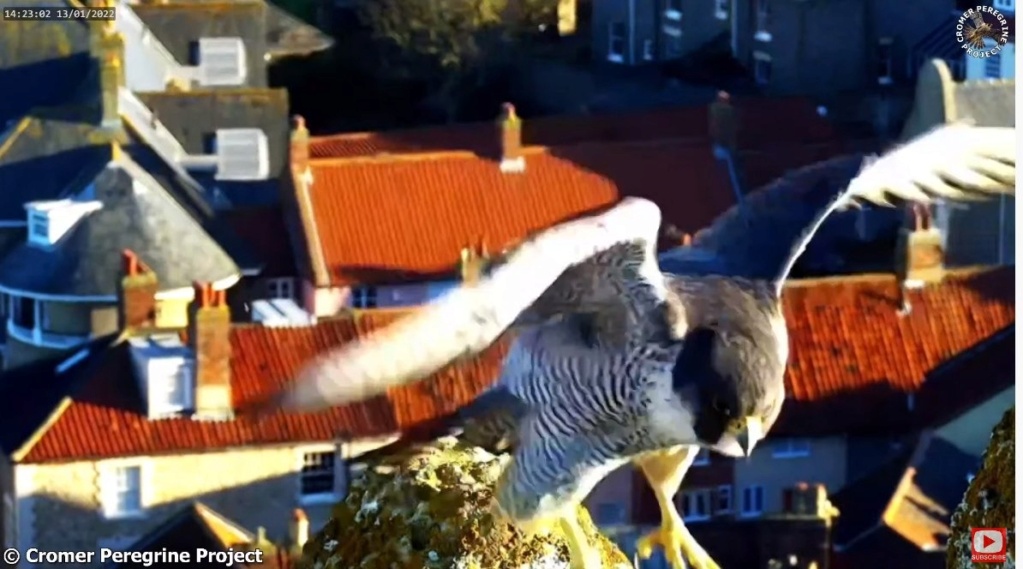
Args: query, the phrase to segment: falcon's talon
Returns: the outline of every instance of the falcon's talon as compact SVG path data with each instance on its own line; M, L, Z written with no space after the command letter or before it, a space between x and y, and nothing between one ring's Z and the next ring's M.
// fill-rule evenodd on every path
M560 523L562 530L569 547L570 569L602 569L602 555L590 543L579 525L574 512L561 518Z
M684 527L669 522L639 539L637 543L637 552L641 559L648 559L653 553L655 547L659 546L663 548L670 567L674 569L722 569Z

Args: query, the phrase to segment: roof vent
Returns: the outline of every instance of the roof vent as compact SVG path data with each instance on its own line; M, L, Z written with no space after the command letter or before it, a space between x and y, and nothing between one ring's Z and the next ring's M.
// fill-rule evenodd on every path
M199 82L204 86L237 86L245 84L247 76L245 45L241 38L230 37L228 38L201 38L198 43L199 59Z
M68 199L33 202L25 204L28 226L28 241L36 245L49 246L54 245L69 232L85 217L93 212L102 209L102 203L98 201L76 201Z
M216 138L217 180L236 180L240 181L263 180L269 178L269 159L268 140L266 135L261 129L249 128L221 129L216 131Z

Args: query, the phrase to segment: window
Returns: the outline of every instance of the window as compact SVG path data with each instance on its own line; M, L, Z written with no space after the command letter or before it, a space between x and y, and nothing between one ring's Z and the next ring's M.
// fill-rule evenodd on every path
M615 22L610 24L609 29L609 37L608 60L615 63L623 63L625 54L626 42L626 27L624 23L620 22Z
M665 9L664 11L666 19L675 20L681 20L682 16L682 0L664 0Z
M772 446L774 458L792 458L805 457L810 455L810 442L806 439L792 438L777 440Z
M37 244L50 245L49 232L49 218L45 213L34 211L29 212L29 241Z
M761 52L754 52L754 77L757 84L764 85L769 84L771 77L771 57Z
M751 517L758 516L763 513L763 507L764 491L763 486L755 485L745 487L742 492L741 515Z
M756 28L754 38L759 41L771 41L772 37L769 31L769 27L770 7L769 0L756 0L755 22Z
M16 326L21 328L30 330L36 328L36 303L32 298L10 296L11 314L11 318Z
M880 85L888 85L892 83L892 67L893 63L892 44L891 38L882 38L879 42L877 55L878 61L877 80Z
M303 454L300 476L300 498L305 499L327 498L332 499L336 496L337 489L338 453L335 448L327 451L307 452Z
M984 60L984 74L985 78L994 79L1001 77L1001 52L992 54Z
M287 278L276 278L270 279L266 282L266 292L270 299L295 299L294 288L294 284L293 279Z
M993 7L996 9L1001 11L1014 12L1015 0L993 0Z
M367 309L377 307L377 289L374 287L359 287L352 290L352 306L355 308Z
M122 464L109 467L102 473L103 479L104 498L103 503L106 517L113 518L137 516L143 512L142 486L143 482L143 464Z
M679 28L665 24L662 28L664 36L664 56L669 59L680 57L682 54L682 48L681 39L682 33Z
M720 20L728 19L730 10L730 0L715 0L715 17Z
M643 61L654 61L654 44L653 40L648 39L643 41Z
M158 360L150 362L150 371L151 377L150 386L155 388L157 392L153 394L156 407L157 415L178 413L190 407L189 389L191 376L189 366L184 360L175 358L169 359L165 363Z
M621 504L611 503L599 503L596 512L596 524L603 526L614 526L626 523L626 514L625 509Z
M691 466L704 466L710 464L710 453L708 449L701 448L698 452Z
M697 521L709 519L710 515L710 491L705 489L685 492L682 495L682 505L681 512L682 516L685 521Z
M719 486L717 490L717 498L714 509L715 515L720 515L730 513L733 507L732 500L732 486Z
M3 514L4 534L4 548L18 547L18 535L17 520L17 514L15 501L11 495L5 493L3 504L4 510Z

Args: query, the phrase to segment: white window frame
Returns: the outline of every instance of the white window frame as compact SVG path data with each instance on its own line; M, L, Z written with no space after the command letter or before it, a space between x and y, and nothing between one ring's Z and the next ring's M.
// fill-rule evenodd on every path
M755 0L755 9L754 13L755 23L755 28L754 39L763 42L770 42L772 39L772 35L769 30L770 8L769 0Z
M650 39L643 40L642 53L642 57L643 61L652 61L655 59L654 54L654 41Z
M809 439L792 437L788 438L776 439L772 445L772 454L773 458L783 459L802 458L810 456L811 452L811 444Z
M305 505L332 504L340 499L340 489L344 457L338 444L320 445L304 447L297 452L296 487L297 498L300 504ZM329 454L334 455L333 476L333 487L331 492L303 493L303 481L307 473L303 472L306 466L306 457L310 455L324 455Z
M148 508L152 503L152 478L153 466L151 461L146 459L107 460L99 464L102 514L107 520L126 519L135 519L145 517ZM118 505L118 495L120 491L118 485L120 473L127 468L137 468L139 473L138 480L138 510L120 511Z
M358 309L370 309L379 307L379 291L377 287L371 286L362 286L351 288L351 307Z
M680 512L685 522L697 522L711 519L711 492L707 489L698 489L696 490L682 492ZM702 513L697 510L696 506L702 500Z
M155 358L150 360L147 380L151 390L155 384L156 392L150 395L150 400L156 408L155 416L173 416L181 413L191 408L193 399L193 367L181 358L167 358L163 360L170 364L172 359L174 364L174 373L165 373L159 369L161 359ZM172 401L170 397L175 394L180 395ZM153 374L152 367L157 367L157 373ZM153 395L159 397L154 402Z
M728 485L721 485L716 489L715 498L715 503L713 513L715 516L720 515L731 514L734 509L734 503L733 488ZM728 504L722 508L722 503Z
M719 20L725 20L729 18L730 12L730 8L731 0L715 0L715 17Z
M710 451L704 448L700 448L697 453L691 465L692 466L706 466L710 464Z
M265 283L266 293L270 299L278 299L293 300L296 298L295 293L295 283L293 278L284 277L282 278L273 278L267 279Z
M759 51L753 52L754 66L754 79L758 85L766 85L770 83L773 63L770 55ZM768 67L768 72L766 78L762 76L760 64L765 63Z
M38 245L47 246L51 245L49 232L50 224L50 217L46 212L32 210L28 214L28 239L30 243Z
M683 15L683 11L682 0L664 0L664 15L667 20L671 20L677 22L681 22Z
M878 42L878 63L879 67L877 80L879 85L891 85L893 82L893 70L894 66L893 53L893 42L892 38L880 38ZM880 68L883 66L886 70L882 73Z
M740 516L743 517L758 517L763 515L764 507L764 487L761 485L748 485L743 488L742 494Z
M11 494L5 492L3 500L4 514L3 520L4 526L4 548L14 548L18 547L18 534L19 536L17 503Z
M616 63L624 63L627 49L627 27L625 22L612 22L608 24L608 53L607 58L609 62ZM615 52L616 39L621 41L621 49L619 53ZM622 32L620 38L615 34L616 26L621 26Z

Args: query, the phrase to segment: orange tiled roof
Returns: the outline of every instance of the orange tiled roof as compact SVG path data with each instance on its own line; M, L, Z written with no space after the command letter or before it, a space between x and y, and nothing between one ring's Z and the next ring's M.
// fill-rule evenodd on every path
M645 141L681 138L686 139L706 139L709 118L707 105L638 112L528 118L522 122L523 144L538 146L569 146L583 143ZM487 154L496 151L497 138L494 121L390 131L352 133L314 137L310 139L310 154L312 158L349 157L461 150ZM741 149L759 149L770 147L819 143L834 139L836 134L830 122L819 115L813 102L801 97L767 98L759 97L746 99L739 97L731 99L739 117L737 143Z
M352 437L386 436L447 414L471 400L495 378L503 352L503 345L472 361L445 370L432 379L363 403L313 414L274 416L258 426L239 421L203 422L184 417L149 421L141 412L141 398L134 381L127 343L122 343L103 355L97 368L87 371L86 383L57 420L38 440L22 461L38 462L197 451L250 445L333 440L343 432ZM274 328L249 325L238 326L231 332L234 405L242 406L272 394L293 377L301 364L316 354L349 341L395 319L402 311L371 311L352 319L329 320L312 327Z
M713 156L709 144L672 141L580 145L560 148L527 149L523 173L502 173L494 161L465 152L422 154L412 157L360 158L312 161L314 181L309 193L315 227L331 284L340 286L358 283L389 283L451 274L457 266L461 249L484 243L494 252L521 240L526 234L571 217L605 207L628 195L650 198L662 207L665 221L692 233L736 202L726 169Z
M896 284L891 277L840 278L792 285L785 292L785 311L789 321L791 350L787 385L790 396L774 434L821 435L844 433L890 433L912 427L912 414L906 410L905 393L918 391L931 370L1014 322L1014 269L1000 269L952 274L944 283L908 293L914 311L903 318L896 314ZM127 345L123 342L83 367L83 384L69 387L67 376L58 376L47 388L74 392L61 416L30 447L22 462L39 462L196 451L253 445L332 440L342 432L351 437L374 437L411 429L446 415L471 400L496 379L506 346L502 343L472 361L457 365L422 383L398 389L366 403L311 414L274 416L258 426L235 421L205 422L185 418L150 421L140 413L141 399L133 377ZM232 331L234 403L240 407L280 389L308 358L388 323L407 311L367 311L352 319L329 320L312 327L278 328L242 325ZM963 398L973 394L944 390L946 396Z
M905 394L919 391L932 370L1014 323L1014 269L1007 267L988 270L950 273L943 283L907 293L913 310L905 316L898 315L898 287L893 276L846 277L795 283L786 288L784 306L789 328L791 352L786 381L789 398L773 433L810 435L845 432L885 432L910 427L913 414L907 411ZM941 391L946 396L955 396L948 390Z

